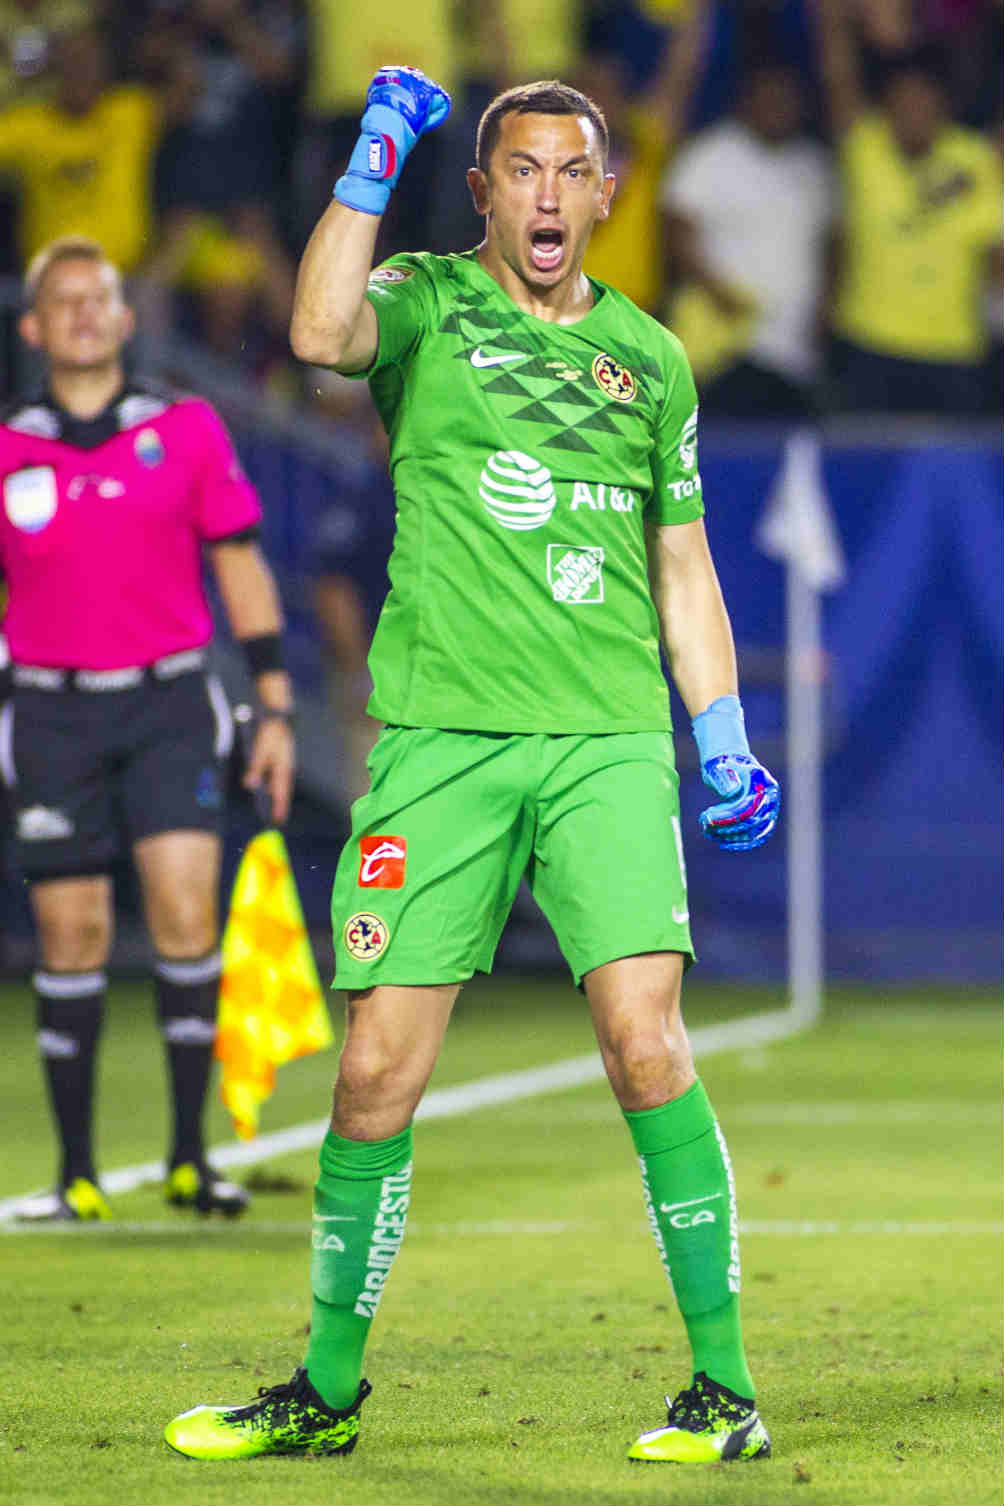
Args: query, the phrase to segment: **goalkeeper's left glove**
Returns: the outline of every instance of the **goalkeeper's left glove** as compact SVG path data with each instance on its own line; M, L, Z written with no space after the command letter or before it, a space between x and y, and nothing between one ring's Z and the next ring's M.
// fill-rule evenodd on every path
M391 190L396 184L406 157L422 134L442 123L450 113L451 101L448 93L417 68L388 66L378 70L368 89L360 134L345 172L335 185L334 197L350 208L379 216L387 207Z
M700 813L699 821L703 833L724 848L739 851L756 848L764 842L777 823L780 805L780 790L774 778L751 754L745 730L743 711L738 696L728 695L715 700L691 722L698 748L704 783L725 799Z

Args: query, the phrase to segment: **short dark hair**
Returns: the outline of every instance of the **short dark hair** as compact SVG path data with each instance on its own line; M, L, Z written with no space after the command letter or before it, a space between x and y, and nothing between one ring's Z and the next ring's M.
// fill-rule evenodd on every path
M905 76L920 76L946 94L950 88L950 64L944 48L936 41L927 41L891 55L884 60L879 69L879 85L883 93Z
M603 112L597 104L586 95L556 79L549 79L510 88L494 98L482 114L476 133L476 164L481 171L485 172L499 137L503 118L510 113L586 116L593 124L600 139L603 161L605 167L609 149L609 133Z

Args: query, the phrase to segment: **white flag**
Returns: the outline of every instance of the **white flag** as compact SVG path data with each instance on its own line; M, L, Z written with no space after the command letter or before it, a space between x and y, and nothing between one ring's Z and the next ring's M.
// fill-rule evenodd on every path
M758 547L770 557L788 562L817 591L833 590L845 581L846 572L843 552L823 481L819 440L813 432L805 430L796 432L788 439L779 472L771 489L755 538Z

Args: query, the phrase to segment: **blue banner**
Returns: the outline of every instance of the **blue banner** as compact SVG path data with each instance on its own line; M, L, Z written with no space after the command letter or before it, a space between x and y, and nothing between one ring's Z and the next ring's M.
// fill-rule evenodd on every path
M901 445L825 445L824 480L847 560L847 582L825 600L823 633L827 672L824 813L826 961L830 977L993 980L1001 976L1001 869L1002 563L1001 454L999 439ZM784 637L784 570L755 553L754 533L781 459L780 444L749 454L707 435L701 465L711 541L743 661L770 664ZM749 855L720 854L694 839L688 844L696 945L709 966L743 975L777 976L783 966L784 844ZM784 706L764 692L755 673L753 695L744 692L752 745L776 746ZM691 830L704 793L694 779L685 780L686 829Z

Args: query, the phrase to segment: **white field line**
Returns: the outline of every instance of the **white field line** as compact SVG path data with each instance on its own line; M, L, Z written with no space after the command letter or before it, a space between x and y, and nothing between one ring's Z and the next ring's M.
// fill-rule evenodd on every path
M414 1116L419 1121L453 1117L500 1104L566 1090L604 1078L604 1072L599 1054L595 1053L531 1069L492 1076L428 1092ZM726 1050L758 1047L786 1038L805 1029L805 1022L789 1009L768 1012L717 1025L698 1027L688 1033L696 1057L704 1057ZM249 1166L288 1152L314 1148L321 1143L330 1123L327 1118L296 1125L245 1142L233 1141L209 1149L213 1165L222 1170ZM144 1184L164 1179L164 1162L157 1160L102 1173L102 1189L111 1196L131 1191ZM26 1194L0 1200L0 1223L11 1218Z
M989 1099L983 1102L902 1100L898 1102L827 1101L743 1103L732 1102L716 1105L726 1132L741 1126L782 1127L793 1125L809 1127L848 1126L870 1126L958 1125L1000 1129L1001 1105ZM569 1118L577 1122L617 1122L620 1115L612 1096L602 1101L583 1101L569 1110ZM547 1117L550 1110L543 1103L521 1110L523 1122Z
M988 1099L984 1102L961 1101L927 1102L913 1100L860 1103L853 1101L747 1104L728 1109L729 1122L755 1126L812 1125L940 1125L947 1124L998 1126L1001 1118L1001 1105Z
M259 1237L307 1238L310 1221L245 1221L209 1220L179 1216L172 1220L21 1224L9 1221L0 1225L0 1235L39 1234L78 1238L98 1238L136 1235L190 1239L241 1237L252 1243ZM822 1237L883 1236L928 1238L992 1236L999 1239L1004 1232L1003 1223L987 1221L876 1221L740 1220L740 1233L744 1236L808 1238ZM520 1237L609 1234L608 1225L582 1220L529 1222L496 1220L428 1224L408 1222L408 1243L421 1239L483 1237ZM638 1221L639 1235L648 1229L647 1221Z

